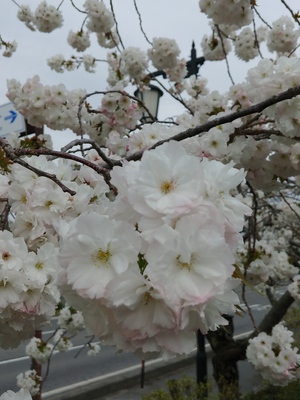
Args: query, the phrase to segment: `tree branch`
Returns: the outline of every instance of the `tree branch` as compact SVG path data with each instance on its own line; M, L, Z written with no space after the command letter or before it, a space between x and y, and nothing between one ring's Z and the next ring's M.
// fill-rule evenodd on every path
M1 197L0 202L6 202L6 205L5 203L4 208L0 216L0 229L1 231L7 229L8 229L8 217L11 207L9 203L7 198L3 199Z
M105 155L107 154L104 153L99 145L93 141L89 139L75 139L62 148L61 147L61 152L65 152L75 146L80 146L84 144L90 144L92 148L94 148L97 152L104 162L106 162L109 167L112 168L116 165L120 165L119 161L112 160Z
M26 168L31 170L40 176L44 176L54 181L57 185L61 187L63 191L75 195L76 193L68 188L64 185L57 179L55 175L49 174L35 168L31 166L19 157L27 155L34 155L36 156L41 155L54 156L60 158L70 159L74 161L87 166L93 169L98 173L102 175L109 188L113 191L116 196L117 190L110 182L110 175L107 169L87 160L72 154L51 150L45 148L37 149L23 149L25 148L14 149L2 138L0 138L0 144L7 156L9 158L14 162L18 163Z
M217 353L217 356L229 361L235 361L244 360L246 357L246 351L250 339L256 337L259 332L265 332L270 335L273 327L280 322L294 301L294 298L290 295L289 291L286 291L277 302L276 300L258 327L258 331L254 330L247 338L243 339L234 340L231 334L225 335L222 332L222 327L215 331L208 331L207 338L212 347L213 351ZM221 333L222 339L221 346L219 339Z
M223 124L231 122L235 120L255 113L259 113L269 107L285 100L288 100L300 95L300 86L296 86L285 91L277 95L271 97L248 108L237 111L218 118L216 118L194 128L191 128L184 131L167 139L160 141L156 143L148 150L152 150L166 142L168 142L172 140L179 141L199 135L200 133L207 132L212 128ZM143 151L137 152L126 158L127 161L134 160L138 160L142 157Z
M0 138L0 144L6 155L10 160L30 170L39 176L43 176L51 180L57 184L63 191L75 196L76 192L70 189L63 184L57 179L56 175L47 173L47 172L40 170L32 166L23 160L18 157L21 155L25 155L23 154L18 154L19 152L18 150L14 150L8 143L3 144L2 141L4 140ZM33 155L35 154L37 150L34 150L22 149L27 152L24 154L28 154Z

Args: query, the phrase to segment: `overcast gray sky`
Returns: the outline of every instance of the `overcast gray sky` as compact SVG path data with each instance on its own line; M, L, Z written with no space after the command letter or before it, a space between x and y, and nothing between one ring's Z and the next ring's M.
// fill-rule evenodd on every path
M61 8L64 15L64 26L49 34L37 32L32 32L21 22L16 17L18 7L10 0L0 0L0 33L5 41L17 40L18 48L11 58L0 57L0 104L7 103L6 92L6 79L15 78L24 83L26 79L38 74L43 84L53 84L64 83L68 89L84 88L89 92L106 89L107 66L101 63L94 74L87 73L81 68L75 71L59 74L49 68L46 63L46 59L51 56L60 53L68 57L76 53L67 43L66 38L70 29L76 31L80 29L84 16L73 9L69 0L65 0ZM165 37L174 38L180 46L182 57L189 58L192 40L195 41L198 56L201 56L200 42L203 35L209 31L207 18L199 11L198 0L136 0L143 20L143 27L150 40L154 37ZM134 9L133 0L113 0L120 33L125 46L137 46L145 50L150 47L140 31L138 17ZM227 90L230 85L230 81L226 71L226 63L222 62L207 62L201 69L201 74L209 80L209 88L223 92ZM257 0L260 12L269 23L288 12L279 0ZM237 60L234 56L229 56L231 72L236 83L242 82L250 65L255 65L259 60L258 58L249 64ZM178 114L182 111L181 106L165 95L162 99L160 110L160 118ZM94 36L92 36L92 47L85 52L101 59L106 59L106 50L99 47ZM35 9L40 0L20 0L18 4L30 4L31 8ZM300 9L300 0L287 1L293 9ZM47 3L57 6L61 0L52 0ZM85 1L74 0L75 4L80 8ZM110 1L104 1L108 6Z

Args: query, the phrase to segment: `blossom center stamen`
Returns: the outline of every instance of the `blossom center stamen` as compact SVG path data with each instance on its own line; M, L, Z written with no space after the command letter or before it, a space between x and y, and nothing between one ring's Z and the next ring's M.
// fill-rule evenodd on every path
M2 254L2 258L4 261L8 261L11 256L9 252L5 251L7 252L3 252Z
M160 189L162 193L166 194L174 190L175 189L175 185L173 181L171 179L170 181L166 181L162 182L162 185L161 183Z
M150 290L145 293L144 296L144 305L148 305L151 300L152 302L153 297L151 295L151 290L154 288L150 288Z
M39 270L42 270L44 266L42 262L38 262L35 264L35 268Z
M188 262L183 262L180 260L181 256L180 253L176 258L177 262L177 266L181 268L182 269L186 269L190 272L196 260L194 255L191 255L189 264Z
M106 265L108 268L108 262L111 256L110 250L108 245L107 250L103 250L102 248L99 248L95 255L92 256L92 259L95 265L99 267L102 265Z

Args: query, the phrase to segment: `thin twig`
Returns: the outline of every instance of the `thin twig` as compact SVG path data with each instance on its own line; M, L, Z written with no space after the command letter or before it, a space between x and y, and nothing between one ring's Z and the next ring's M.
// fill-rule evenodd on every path
M87 12L79 9L74 3L73 0L70 0L71 3L74 8L78 11L82 13L87 14Z
M148 38L143 28L142 24L142 20L141 15L138 9L136 1L137 0L133 0L134 2L135 9L138 15L139 19L140 28L146 40L152 47L153 44L152 43Z
M43 382L45 382L49 374L50 370L50 365L51 359L57 346L59 342L63 336L63 335L68 331L64 330L61 335L59 339L56 342L52 348L49 356L47 362L47 366L45 374L43 378ZM57 328L52 335L45 343L49 342L50 339L57 333L60 328Z
M53 156L57 157L71 160L87 166L94 170L98 173L102 175L105 181L114 194L117 194L117 189L111 184L109 171L105 168L94 163L88 160L82 158L75 155L47 149L43 148L39 149L23 149L25 148L14 149L2 138L0 138L0 144L5 152L7 157L11 159L14 162L18 163L26 168L31 170L40 176L44 176L54 181L57 185L61 187L63 191L75 195L76 193L68 188L59 181L56 176L39 170L31 166L19 157L26 155L33 155L37 156L42 155ZM121 165L121 161L120 163L117 165Z
M268 26L268 28L272 29L272 28L263 18L257 10L257 8L253 6L253 8L255 12L263 23L267 26Z
M11 0L17 7L21 8L21 7L15 0Z
M258 50L258 52L261 58L263 59L265 57L263 57L261 52L258 38L256 28L255 19L254 17L252 21L253 23L253 29L255 38L255 42L254 45Z
M137 97L130 95L127 93L123 91L117 90L110 90L106 91L96 91L92 93L90 93L81 98L81 99L78 106L78 111L77 115L79 122L80 130L83 134L83 131L81 117L81 111L84 103L86 99L94 95L101 94L106 95L104 94L113 93L118 93L131 99L137 102L147 113L152 120L154 122L158 121L157 120L151 113L147 107L145 106L144 102L137 98ZM92 110L91 113L101 113L101 111L97 110Z
M218 32L218 35L221 41L221 44L223 52L224 55L227 68L227 72L232 84L234 85L235 83L231 74L230 69L230 68L227 56L222 35L218 25L215 25L216 28Z
M59 10L59 9L65 0L61 0L61 3L58 5L57 10Z
M252 228L253 240L252 245L250 250L252 254L254 253L255 249L256 240L257 230L257 219L258 203L256 194L253 187L252 186L248 180L247 179L246 183L249 188L251 193L252 193L253 199L253 214L249 217L249 221L251 221ZM249 238L249 242L251 242L250 240L251 236L250 234Z
M287 57L290 58L288 57L292 57L291 56L300 46L300 44L298 44L288 55Z
M87 341L89 342L84 343L82 346L75 355L74 358L77 358L84 349L91 344L95 337L96 336L92 335L90 340Z
M242 289L242 300L244 301L244 305L245 304L250 318L253 326L256 332L257 331L258 333L258 328L255 321L252 311L250 307L246 298L246 293L245 288L246 286L243 282Z
M118 28L118 24L115 14L113 5L113 1L111 0L110 1L110 6L111 10L114 20L116 28L116 31L120 41L120 43L123 49L125 48L125 47L122 41Z
M279 192L280 196L288 206L292 212L296 215L296 216L300 221L300 217L298 213L293 208L287 200L281 191Z
M85 144L90 144L92 149L93 147L97 152L104 162L106 162L109 167L112 168L116 165L120 165L118 161L112 160L106 156L106 154L102 151L100 146L96 143L93 141L89 139L76 139L71 142L62 148L61 147L61 152L65 153L66 152L70 149L75 146L79 146Z
M281 0L281 3L284 4L284 5L288 10L291 14L293 18L294 21L300 25L300 21L299 21L297 17L296 19L295 13L293 11L286 2L285 0Z
M177 97L168 90L159 80L155 79L154 79L157 83L158 84L172 97L177 101L181 103L191 114L192 115L194 115L194 111L189 107L187 105L184 101L184 100Z

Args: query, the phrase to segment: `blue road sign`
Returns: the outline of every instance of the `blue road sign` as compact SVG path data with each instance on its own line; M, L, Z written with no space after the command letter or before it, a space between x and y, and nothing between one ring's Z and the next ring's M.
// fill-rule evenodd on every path
M0 136L7 136L9 133L16 132L18 133L25 132L25 120L24 118L18 111L14 109L14 107L12 103L6 103L8 104L1 105L0 108Z

